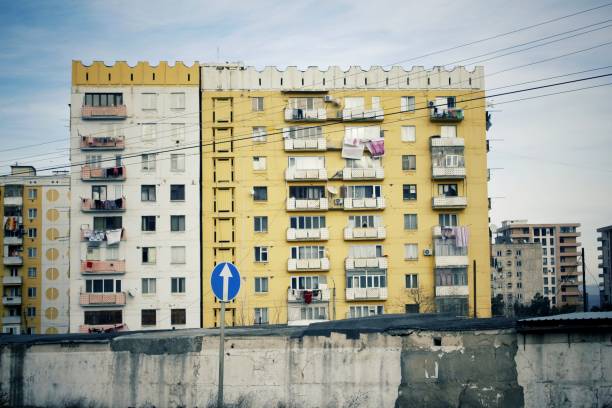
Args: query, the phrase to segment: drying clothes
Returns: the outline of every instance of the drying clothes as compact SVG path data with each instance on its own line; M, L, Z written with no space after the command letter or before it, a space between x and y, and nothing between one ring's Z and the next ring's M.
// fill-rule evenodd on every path
M122 231L122 229L116 229L112 230L108 230L106 231L106 235L107 245L114 245L119 243L121 239Z
M92 235L93 231L88 229L87 230L83 230L83 238L85 239L89 239Z
M313 292L309 290L307 290L303 292L304 303L308 304L312 303L313 297Z
M99 243L103 241L104 239L104 232L102 231L91 231L88 238L89 242L95 242Z
M462 226L458 227L453 228L455 236L456 244L457 247L467 247L469 242L469 231L466 226Z
M347 144L343 144L342 153L342 158L347 159L355 159L357 160L362 158L364 149L364 145L360 143L356 146L348 145Z
M384 139L380 138L378 139L374 139L367 143L367 147L373 157L379 157L384 155L385 151L384 143Z

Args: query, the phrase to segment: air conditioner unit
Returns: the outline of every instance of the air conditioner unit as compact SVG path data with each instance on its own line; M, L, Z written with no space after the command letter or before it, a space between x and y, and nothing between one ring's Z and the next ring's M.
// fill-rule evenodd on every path
M343 198L338 198L334 199L334 204L339 206L343 205Z
M332 96L330 95L325 95L324 97L324 101L327 102L332 102L334 101Z
M431 256L433 255L433 251L431 249L427 248L423 250L423 255L426 256Z

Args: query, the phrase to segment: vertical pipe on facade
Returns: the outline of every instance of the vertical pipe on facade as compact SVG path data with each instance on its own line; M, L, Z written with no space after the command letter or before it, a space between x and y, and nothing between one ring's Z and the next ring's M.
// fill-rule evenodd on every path
M200 327L204 328L204 306L203 275L204 271L203 254L203 207L202 203L203 199L202 194L203 173L202 164L203 157L202 138L202 98L203 94L201 86L202 71L200 63L198 65L198 105L199 125L198 129L199 133L199 153L198 157L199 177L199 253L200 269L199 278L200 300L199 305Z

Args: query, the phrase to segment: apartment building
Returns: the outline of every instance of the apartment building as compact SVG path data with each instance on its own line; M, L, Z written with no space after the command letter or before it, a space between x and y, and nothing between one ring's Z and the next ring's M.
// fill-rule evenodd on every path
M238 266L244 283L237 298L227 306L226 318L229 325L277 323L297 324L386 313L437 312L490 317L490 288L485 111L483 101L461 102L465 94L472 98L484 95L483 67L469 71L460 66L453 70L393 67L389 70L331 67L327 70L265 67L262 71L238 63L201 66L202 134L203 274L207 274L218 262L231 261ZM205 278L203 282L204 327L217 326L220 306Z
M68 329L69 243L69 176L64 174L57 174L40 176L32 166L11 166L11 175L0 178L0 210L3 215L3 226L0 230L0 238L3 248L2 301L0 308L2 334L45 334L66 333Z
M580 223L554 224L530 224L525 220L502 221L502 227L497 230L496 243L539 243L542 247L542 265L543 295L549 299L551 306L581 306L583 299L580 291L581 279L579 269L580 243L577 238L581 235L578 231Z
M493 297L502 294L505 306L505 315L513 315L513 305L516 303L528 305L537 293L543 294L543 286L556 285L556 276L542 278L542 247L540 243L513 243L508 244L493 244L491 249L492 255L492 261L491 278Z
M599 276L600 280L599 284L600 292L600 306L603 307L612 304L612 225L600 228L596 230L600 235L597 239L598 243L599 243L597 248L599 252L598 259L599 260L598 267L600 270Z
M172 66L164 62L154 66L141 62L133 67L122 61L109 66L101 62L85 65L79 61L73 61L70 129L71 165L71 230L70 331L85 332L108 330L137 330L200 327L200 259L199 236L200 232L199 185L199 66L196 62L190 67L178 61Z

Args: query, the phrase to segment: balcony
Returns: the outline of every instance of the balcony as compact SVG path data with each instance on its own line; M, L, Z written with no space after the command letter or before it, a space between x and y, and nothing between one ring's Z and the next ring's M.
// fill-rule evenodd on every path
M124 292L120 292L118 293L81 293L79 299L79 304L82 306L89 306L112 305L123 306L126 302L126 296Z
M4 286L17 286L22 285L22 277L20 276L5 276L2 278L2 282Z
M342 171L342 180L380 180L384 179L384 170L382 167L370 168L351 168L345 167Z
M329 239L329 232L328 228L316 228L306 229L288 228L286 233L286 237L287 241L325 241Z
M311 290L306 290L294 289L288 288L288 302L306 303L327 302L330 300L330 292L329 288L322 288ZM307 294L310 293L310 295Z
M125 143L124 136L82 136L81 139L80 146L82 150L121 150L125 148Z
M559 254L559 256L566 257L577 257L581 255L578 251L560 251ZM600 259L602 259L601 257Z
M125 260L106 261L102 261L86 260L81 262L81 274L88 274L101 275L108 274L121 274L125 273Z
M284 151L325 151L327 148L326 138L318 138L316 139L284 139Z
M21 317L19 316L6 316L2 317L2 324L5 325L20 325L21 323Z
M345 295L346 301L361 300L386 300L388 295L386 287L374 288L346 288Z
M104 242L109 242L109 236L111 239L111 245L113 244L112 239L114 238L110 234L120 230L120 240L122 241L126 239L126 235L124 227L120 229L102 230L97 230L87 229L81 228L80 233L80 240L83 242L97 243Z
M384 111L381 109L374 109L366 110L362 108L346 108L342 110L342 121L380 121L384 120Z
M307 109L285 108L285 121L325 121L327 118L326 108L311 109Z
M465 141L463 138L453 137L442 137L432 136L430 139L430 147L465 147Z
M83 212L120 212L125 211L126 207L126 202L125 197L113 200L95 200L87 198L83 198L81 208Z
M465 296L469 296L469 289L467 285L460 285L456 286L435 286L435 297L448 297Z
M297 169L291 167L286 169L285 174L285 179L288 181L327 181L327 173L326 169Z
M467 197L461 196L439 196L432 198L432 205L433 209L462 209L467 207Z
M430 109L430 121L436 123L455 123L460 122L464 119L464 114L463 109L455 108L450 108L442 109L439 107L436 109Z
M466 171L464 165L453 167L448 167L443 164L438 164L434 163L432 167L432 178L437 179L464 179L466 175Z
M289 197L286 204L287 211L323 211L328 210L328 202L327 198L313 199L298 199Z
M294 259L290 258L288 261L288 271L292 272L293 271L329 271L330 265L329 258L307 259Z
M2 300L3 305L8 306L15 306L20 305L22 304L22 300L21 296L4 296L3 295Z
M569 231L560 230L559 232L559 236L562 237L580 237L581 235L581 233L577 231L574 230L574 231L569 230Z
M5 195L3 202L4 206L22 206L23 204L23 198L20 196L12 196L6 197Z
M126 166L122 166L105 168L101 168L91 167L86 165L81 168L81 179L84 181L121 181L125 180L126 176Z
M19 245L23 244L23 237L19 236L6 236L5 234L4 240L4 244L7 245Z
M5 256L4 259L4 265L11 266L18 265L22 265L23 263L23 257L21 256L14 255L12 256Z
M109 333L119 331L127 331L128 329L127 324L106 324L102 325L79 325L79 333Z
M566 267L577 267L578 265L579 264L577 259L575 257L574 259L570 259L562 260L559 261L559 266Z
M387 258L385 257L361 258L353 258L349 257L345 259L345 269L350 270L366 268L387 269L388 265Z
M383 210L385 207L385 199L382 197L375 198L343 198L343 210Z
M344 230L344 240L384 240L386 237L386 227L371 227L361 228L345 227Z
M466 267L469 263L467 254L468 250L467 246L469 242L464 242L458 238L459 234L458 230L466 227L447 227L435 226L433 229L432 234L434 238L434 255L435 267L441 268Z
M126 105L119 105L117 106L82 106L81 116L83 120L111 119L127 119L127 109Z

